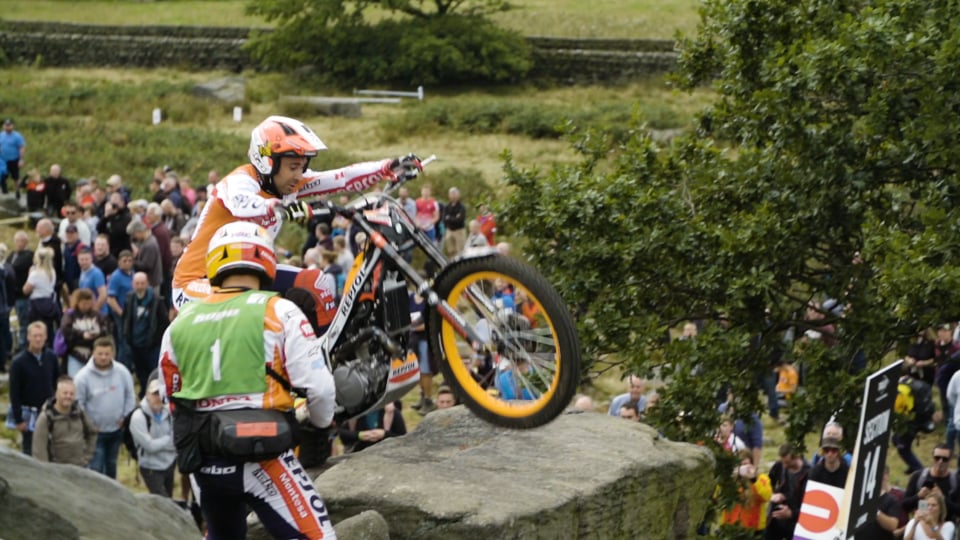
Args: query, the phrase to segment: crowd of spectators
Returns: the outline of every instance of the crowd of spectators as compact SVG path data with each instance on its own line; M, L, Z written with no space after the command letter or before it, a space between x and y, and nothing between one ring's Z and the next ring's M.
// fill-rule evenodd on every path
M126 421L136 443L140 475L151 492L172 497L174 457L169 412L161 403L154 375L161 336L171 318L170 281L177 260L188 243L207 199L207 189L167 168L157 169L150 183L150 198L134 200L119 174L102 183L95 178L70 181L59 164L51 165L47 177L31 170L19 181L6 159L4 179L25 190L27 210L40 214L35 227L38 243L32 247L27 232L16 232L11 250L0 244L0 307L15 311L18 328L0 327L0 371L10 363L11 408L6 424L21 433L21 449L39 459L89 467L113 477ZM807 478L842 487L850 464L838 425L828 425L811 464L785 444L767 474L761 461L763 438L760 418L737 419L730 395L717 408L721 416L715 442L739 459L735 474L743 498L723 514L721 523L762 532L764 538L792 538ZM949 526L960 508L960 495L955 472L943 472L957 440L954 405L960 404L960 342L956 331L945 325L933 335L918 335L904 358L910 375L940 389L948 426L947 443L936 448L933 466L925 468L902 452L912 474L905 493L885 485L877 531L908 530L918 538ZM509 255L509 244L496 242L496 219L486 204L475 204L472 215L456 187L448 189L446 202L437 200L426 184L414 200L405 186L398 189L398 200L417 225L450 257L489 246ZM346 220L338 216L312 222L298 255L286 261L314 271L328 281L336 307L355 257L367 239ZM409 294L413 325L409 342L420 363L420 400L411 406L422 415L456 405L455 393L445 384L435 388L436 360L431 358L423 324L427 307L419 294ZM338 427L339 444L322 445L323 452L359 451L384 439L406 433L400 401ZM507 399L530 399L529 391L516 383L531 367L520 359L513 365L500 365L489 354L474 357L471 371L484 388ZM768 396L769 416L782 423L779 414L802 384L802 368L780 357L771 360L771 373L756 384ZM641 421L658 397L639 376L626 377L626 392L613 398L606 413L630 421ZM494 299L516 324L536 326L539 307L508 283L498 282ZM838 337L834 326L813 324L800 339L832 345ZM812 303L807 315L814 322L843 307L827 303ZM697 339L699 326L692 322L685 324L679 339ZM589 397L580 395L572 407L577 410L597 410ZM206 181L214 184L220 176L212 170Z
M182 251L205 200L206 187L196 189L169 168L156 170L154 183L160 187L149 200L133 200L120 175L112 175L103 183L94 178L72 181L58 164L52 165L46 178L33 169L22 176L8 173L17 189L24 189L27 210L36 220L37 244L31 246L28 232L17 231L11 249L0 243L0 306L15 313L16 327L0 325L0 371L6 371L9 356L10 409L6 426L19 432L21 451L40 460L84 466L115 478L117 459L125 429L133 435L141 475L150 492L172 496L173 460L172 428L167 407L157 408L159 394L150 390L162 336L170 320L169 283L177 250ZM0 322L12 320L5 315Z
M907 468L908 482L905 490L890 485L888 465L881 494L880 510L855 537L864 539L901 538L953 538L956 520L960 515L960 491L956 474L948 465L955 455L960 410L960 328L949 323L916 334L903 350L903 366L897 386L895 411L901 420L893 423L892 445ZM740 507L724 514L723 525L748 529L767 539L793 538L807 480L843 488L851 466L853 448L844 442L842 426L832 421L825 426L817 452L807 461L789 445L780 446L780 461L774 463L768 474L773 493L764 500L765 488L754 486L749 482L762 481L762 475L753 475L742 489L740 505L765 505L766 520L732 519L731 515L743 515ZM719 424L715 440L723 450L739 456L748 454L761 466L759 449L748 441L755 440L762 446L762 423L757 415L745 420L730 414L734 400L729 396L718 406ZM843 338L843 331L826 319L841 320L845 306L829 299L811 303L805 316L810 328L795 338L801 347L817 341L830 348ZM804 366L795 364L787 357L779 356L770 363L777 399L768 401L770 418L782 424L781 409L789 410L791 397L803 386ZM914 452L916 438L922 433L933 433L940 418L946 422L946 440L933 449L933 463L926 467ZM697 325L688 322L678 339L697 339ZM757 380L756 391L769 395L767 381ZM863 358L854 358L852 369L865 369ZM785 336L785 348L789 349L793 336ZM940 390L939 404L933 397L935 387ZM734 476L738 478L744 469L738 469Z

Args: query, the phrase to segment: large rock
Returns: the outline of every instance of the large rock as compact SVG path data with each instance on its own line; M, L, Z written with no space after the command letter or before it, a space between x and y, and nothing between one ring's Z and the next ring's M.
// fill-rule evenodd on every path
M335 530L338 540L389 540L389 529L386 521L377 511L369 510L349 518L334 525ZM249 540L253 540L252 535Z
M505 430L486 424L461 407L430 413L415 431L402 438L390 439L349 457L319 476L315 482L335 523L372 508L386 519L391 537L426 539L637 538L692 539L712 491L713 460L708 451L697 446L662 440L651 427L596 413L566 414L545 427L524 431Z
M55 539L60 540L115 540L119 539L172 540L199 538L200 534L190 515L168 499L146 494L135 494L117 482L90 470L68 465L42 463L13 450L0 447L0 536L5 540Z
M373 510L368 510L356 515L335 523L334 528L337 540L389 540L390 536L387 522L380 514ZM273 536L269 535L254 514L249 514L248 519L248 529L247 540L272 540Z
M362 116L361 99L356 98L334 97L296 96L281 96L280 101L281 105L285 107L302 107L308 109L310 112L324 116L340 116L350 118L358 118Z
M193 92L196 95L210 98L230 104L238 104L243 102L245 97L245 82L244 77L227 77L198 84L194 87Z

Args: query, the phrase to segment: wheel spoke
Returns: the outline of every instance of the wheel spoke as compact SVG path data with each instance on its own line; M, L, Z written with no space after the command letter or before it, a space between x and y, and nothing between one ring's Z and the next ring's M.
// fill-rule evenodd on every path
M462 263L439 279L436 288L442 299L454 309L471 329L469 333L481 342L472 343L447 321L433 314L431 324L439 324L435 348L447 357L442 364L445 380L458 389L466 405L479 415L497 424L512 427L532 427L550 420L562 411L575 390L579 359L573 325L568 312L554 290L535 271L515 260L499 257ZM567 361L573 362L568 370Z

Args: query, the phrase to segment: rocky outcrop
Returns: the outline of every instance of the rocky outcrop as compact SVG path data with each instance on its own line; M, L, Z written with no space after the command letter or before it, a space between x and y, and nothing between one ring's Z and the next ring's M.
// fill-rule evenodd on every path
M245 81L243 77L237 76L216 79L195 85L193 89L194 95L205 97L230 104L238 104L243 102L245 97Z
M543 428L525 431L506 430L486 424L461 407L429 414L416 430L406 436L389 440L350 456L320 475L315 482L335 522L373 508L387 520L391 537L424 539L521 538L637 538L668 539L692 538L712 492L713 459L709 452L697 446L662 440L651 427L596 413L565 414Z
M712 487L713 457L701 447L662 440L652 428L596 413L565 414L543 428L523 431L507 430L486 424L461 407L430 413L413 432L345 457L315 479L341 539L497 539L615 538L690 539L704 515ZM0 536L6 540L45 538L97 540L134 538L148 540L194 538L199 535L190 515L166 498L131 493L126 487L97 473L73 466L41 463L0 446ZM249 539L266 538L261 528L251 527Z
M161 540L176 540L199 537L199 532L189 513L168 499L146 494L135 494L117 482L90 470L68 465L41 463L10 449L0 447L0 536L6 540L59 539L109 540L124 539Z

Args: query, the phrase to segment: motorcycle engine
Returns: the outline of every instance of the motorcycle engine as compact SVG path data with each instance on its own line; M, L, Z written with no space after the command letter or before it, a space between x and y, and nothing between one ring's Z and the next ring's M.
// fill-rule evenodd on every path
M354 360L342 363L333 370L333 374L335 382L337 402L349 412L354 412L372 405L378 398L384 386L389 373L389 362L380 360L370 353L367 347L362 347L357 351L358 357Z

